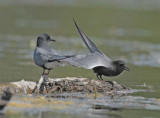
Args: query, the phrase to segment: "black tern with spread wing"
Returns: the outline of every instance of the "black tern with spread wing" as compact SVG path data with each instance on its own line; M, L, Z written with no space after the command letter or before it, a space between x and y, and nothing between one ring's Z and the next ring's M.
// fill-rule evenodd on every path
M126 68L124 61L121 60L113 61L99 50L97 47L86 35L79 27L75 21L74 22L76 27L81 37L88 48L89 49L91 53L80 55L76 55L75 57L67 59L68 62L72 65L78 67L82 67L88 69L93 69L94 72L97 73L97 77L99 80L103 80L102 77L102 75L107 76L116 76L118 75L125 70L129 71L130 70L127 66Z
M53 38L52 40L48 34L42 34L38 36L37 41L37 45L34 51L33 57L35 64L43 68L43 71L42 76L47 68L48 72L47 75L49 74L50 70L54 68L60 64L61 62L65 62L65 59L72 57L73 56L59 56L56 51L55 49L54 51L54 49L50 47L48 43L51 41L55 41Z

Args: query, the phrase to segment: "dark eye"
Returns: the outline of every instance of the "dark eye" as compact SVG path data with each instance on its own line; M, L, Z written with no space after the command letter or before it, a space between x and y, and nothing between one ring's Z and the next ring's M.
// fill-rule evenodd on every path
M51 38L48 36L45 38L48 40Z
M121 67L125 66L123 65L125 64L120 64Z

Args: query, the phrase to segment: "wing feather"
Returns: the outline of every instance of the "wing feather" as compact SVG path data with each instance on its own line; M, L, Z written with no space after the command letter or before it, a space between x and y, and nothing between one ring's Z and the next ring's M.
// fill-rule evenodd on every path
M93 69L95 67L99 66L103 66L107 68L112 68L111 62L106 59L103 55L98 52L94 52L96 53L90 53L81 55L77 55L74 57L65 59L67 62L73 66L80 67L88 69Z
M93 53L98 52L106 57L107 60L108 58L108 61L112 61L109 57L102 53L98 48L91 40L91 39L88 38L86 34L82 31L75 21L74 18L73 20L78 31L78 32L86 45L92 54Z

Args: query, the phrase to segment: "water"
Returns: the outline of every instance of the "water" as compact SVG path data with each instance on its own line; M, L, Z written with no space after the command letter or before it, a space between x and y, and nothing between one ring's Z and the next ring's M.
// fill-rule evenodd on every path
M43 2L44 1L34 1L26 0L14 2L8 0L6 1L0 1L0 47L0 81L1 83L13 81L17 81L23 79L28 80L37 81L42 73L42 69L34 65L32 58L32 56L34 49L37 35L44 33L50 34L57 42L50 45L55 48L60 54L80 54L87 53L88 51L79 36L73 23L72 18L74 18L87 35L94 41L101 50L103 52L114 60L121 59L125 60L127 62L127 66L131 68L131 72L124 72L119 76L110 78L108 77L104 77L105 80L113 80L119 83L135 89L147 90L148 92L141 91L130 94L133 98L131 102L134 105L129 107L124 106L120 106L120 110L116 107L119 110L110 109L108 113L108 107L111 107L107 105L108 101L112 105L116 104L115 106L119 105L121 99L125 99L125 102L128 103L127 98L128 96L120 98L116 102L110 98L104 98L106 101L100 104L94 104L98 101L92 100L93 104L84 103L88 106L85 110L81 110L85 107L80 107L81 113L73 112L75 113L58 110L49 111L45 110L42 112L38 111L33 114L29 114L28 112L20 113L18 117L34 117L36 113L41 117L46 116L51 118L53 114L57 117L62 117L67 114L67 117L82 117L82 113L87 109L90 113L84 116L89 117L125 117L134 116L146 118L158 118L160 105L153 105L152 100L159 100L160 96L159 76L160 58L160 43L159 36L160 27L159 23L160 19L159 12L160 4L158 0L148 1L122 0L118 1L114 0L110 1L110 0L91 1L91 0L86 1L82 0L82 1L77 0L61 1L56 0ZM96 78L95 74L90 70L79 68L75 68L68 65L62 67L58 67L50 72L50 77L65 77L70 76L81 77L86 77L90 79ZM101 108L99 110L92 108L97 106ZM144 104L148 104L148 106L143 106ZM78 102L83 102L84 100Z

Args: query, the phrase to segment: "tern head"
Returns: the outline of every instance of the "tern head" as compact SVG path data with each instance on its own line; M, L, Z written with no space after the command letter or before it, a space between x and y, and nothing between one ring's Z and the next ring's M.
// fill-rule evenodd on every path
M52 41L56 41L55 40L51 38L48 34L40 34L37 38L37 47L42 47L40 46L48 45L48 42Z
M120 60L116 60L118 61L114 61L113 64L116 68L117 71L121 73L122 71L127 70L125 71L130 71L130 69L126 66L124 61Z

